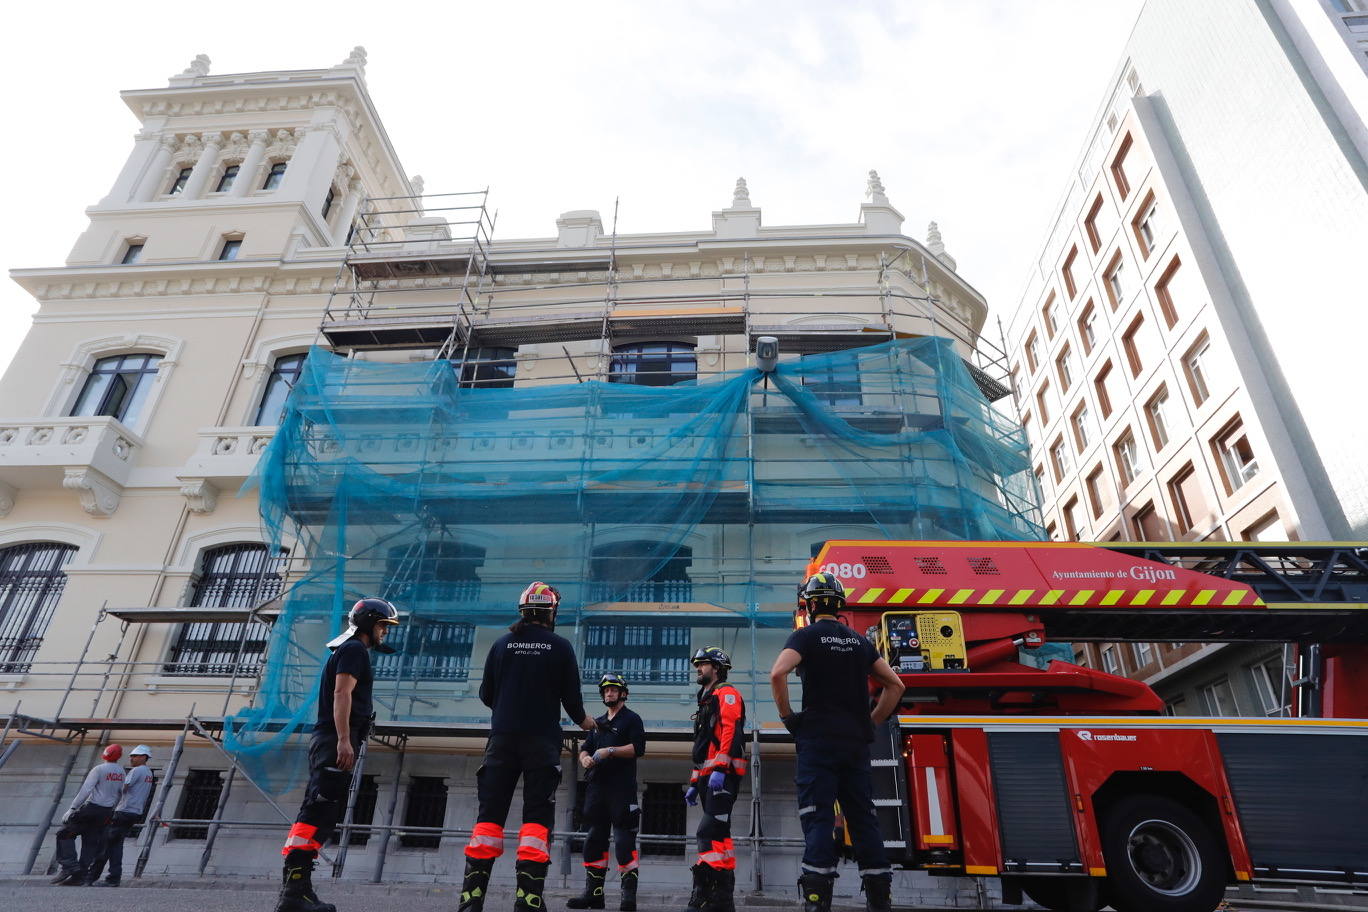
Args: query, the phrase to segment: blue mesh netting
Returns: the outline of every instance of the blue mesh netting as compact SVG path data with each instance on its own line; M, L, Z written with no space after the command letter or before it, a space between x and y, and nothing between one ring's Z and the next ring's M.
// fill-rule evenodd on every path
M323 647L354 597L379 593L394 600L407 615L399 634L400 654L377 661L376 696L382 718L465 725L484 719L474 695L488 638L510 621L518 592L533 578L553 582L563 593L561 628L573 626L587 677L610 667L644 683L681 684L688 676L689 630L738 631L732 649L754 652L756 631L790 626L794 588L815 545L826 538L951 539L1041 539L1025 436L1016 424L987 403L949 341L926 337L782 362L768 382L754 368L665 387L599 382L507 388L470 388L449 361L395 364L348 360L318 349L310 353L279 427L256 472L262 517L273 541L289 543L308 568L290 587L274 630L257 701L229 725L228 744L266 784L286 788L290 737L311 725ZM606 617L637 632L621 635L601 625Z

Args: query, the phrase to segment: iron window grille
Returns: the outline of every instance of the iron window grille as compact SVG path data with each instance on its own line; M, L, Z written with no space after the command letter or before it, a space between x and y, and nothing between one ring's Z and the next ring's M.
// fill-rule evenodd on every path
M412 776L410 782L403 820L403 826L422 827L444 827L448 795L448 789L443 778ZM412 848L440 848L441 834L418 833L411 834L401 832L399 838L401 846Z
M192 770L188 774L181 795L176 817L182 820L212 820L215 816L223 786L222 773L217 770ZM206 839L208 826L178 825L172 829L171 839Z
M460 364L460 386L464 388L476 387L483 388L510 388L514 386L517 368L516 357L517 349L508 347L476 347L468 350Z
M610 382L650 386L669 386L697 379L697 360L693 345L686 343L666 342L662 343L637 343L615 346L610 364L609 377Z
M66 575L63 569L78 549L74 546L47 542L16 545L0 550L0 674L24 674L30 671L32 660L42 642L56 605L60 599L66 582Z
M357 792L352 821L353 825L368 826L373 823L378 794L378 776L370 774L363 774ZM365 846L370 836L370 830L351 831L348 846ZM342 820L340 816L329 842L334 845L340 844L341 836Z
M155 381L162 358L160 354L134 353L103 358L97 361L86 380L71 412L71 416L108 416L125 423L135 421Z
M689 684L693 677L690 663L691 627L646 623L608 622L591 622L586 626L583 679L588 683L596 683L604 673L620 673L632 684Z
M468 680L476 627L469 623L411 618L388 635L387 643L397 651L393 654L374 656L373 671L376 680L435 680L461 682Z
M682 800L679 783L657 783L647 782L641 798L641 831L650 835L683 837L686 832L686 808ZM670 842L646 839L641 842L641 855L663 857L685 856L688 847L682 840Z
M288 553L284 548L273 555L261 544L235 544L214 549L205 553L202 573L196 584L190 607L219 607L250 608L274 598L281 590ZM261 624L254 622L195 622L184 625L163 671L167 675L207 676L255 675L263 664L268 632Z
M254 423L259 426L279 424L289 393L296 385L306 358L304 353L279 356L275 361L258 409Z

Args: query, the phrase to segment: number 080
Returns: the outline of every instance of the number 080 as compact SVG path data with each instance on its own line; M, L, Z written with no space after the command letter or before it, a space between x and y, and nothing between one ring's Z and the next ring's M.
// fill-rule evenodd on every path
M852 563L832 563L826 565L822 568L823 572L831 573L838 577L848 579L852 578L857 579L861 579L865 578L867 571L864 565L860 563L850 564Z

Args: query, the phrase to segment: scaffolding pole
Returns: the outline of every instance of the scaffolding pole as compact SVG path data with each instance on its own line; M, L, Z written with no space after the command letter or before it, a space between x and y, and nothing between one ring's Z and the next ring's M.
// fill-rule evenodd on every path
M156 832L161 825L165 804L181 758L191 722L191 717L187 716L183 729L174 742L172 752L158 788L152 812L147 819L144 827L139 854L133 873L134 878L141 877L148 861Z
M217 805L212 823L207 831L205 845L201 855L198 871L199 875L203 876L205 872L221 827L225 809L232 790L237 771L237 767L230 767L226 781Z
M752 731L752 755L750 764L752 797L751 801L752 809L751 826L752 882L753 891L757 893L763 891L762 855L760 848L763 837L761 783L761 752L759 735L760 731L758 727Z
M358 798L363 771L368 750L369 737L363 739L354 761L347 800L339 835L339 847L337 856L333 863L332 878L339 879L343 872L348 852L356 802Z
M371 881L373 883L380 883L383 876L387 852L392 833L399 795L402 787L402 777L406 754L407 736L402 734L399 737L398 757L394 785L391 795L385 824L381 830L376 860Z
M33 868L57 809L65 792L69 778L83 744L83 739L74 746L65 763L54 794L45 814L35 831L24 869L26 875L33 873Z

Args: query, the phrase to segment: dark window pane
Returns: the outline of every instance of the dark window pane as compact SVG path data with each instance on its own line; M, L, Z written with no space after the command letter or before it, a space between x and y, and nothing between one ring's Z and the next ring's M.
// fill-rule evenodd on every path
M306 355L302 353L282 356L276 359L259 407L254 424L259 425L277 425L281 419L289 392L295 385L302 370Z
M279 187L282 182L287 166L287 162L277 162L272 165L267 175L262 190L273 190Z
M227 192L232 188L240 169L240 165L231 165L225 169L216 187L216 192Z
M32 659L42 642L53 612L64 588L66 576L62 569L77 551L74 546L52 543L28 543L0 549L0 674L27 674Z
M127 247L120 261L122 265L130 265L140 263L144 244L140 243L130 243Z
M163 669L167 675L210 676L255 675L262 663L267 643L268 630L258 622L197 622L184 625ZM202 573L196 584L191 607L255 607L279 594L288 553L283 549L272 556L261 544L236 544L210 550L204 556Z
M641 834L646 835L684 837L686 830L686 808L682 800L681 786L677 782L661 783L647 782L641 800ZM641 856L669 857L686 855L687 847L684 841L668 842L656 840L642 839L641 846Z
M231 261L237 259L242 243L241 239L231 239L225 241L218 257L219 261Z
M609 380L613 382L652 386L668 386L697 379L697 363L693 346L688 343L640 343L614 346L614 355L610 364Z
M515 348L495 347L477 347L468 350L460 367L460 386L465 387L496 388L510 388L514 386L517 365Z
M442 778L413 776L410 782L403 820L403 826L444 827L447 802L447 787ZM439 848L441 838L439 834L408 834L401 831L399 837L401 846L413 848Z
M192 770L187 775L176 815L177 819L210 820L214 818L223 785L222 773L217 770ZM208 826L180 825L172 829L171 838L176 839L206 839Z
M322 218L326 220L330 212L335 200L335 188L329 187L328 191L323 204L321 212Z
M862 402L860 380L858 367L854 362L838 366L830 365L822 369L807 368L802 378L802 384L828 406L860 406Z
M192 168L187 167L180 170L174 179L172 185L168 190L168 194L173 195L181 193L184 189L192 172Z
M72 410L72 416L110 416L129 424L135 420L154 382L162 356L142 353L106 357L96 362Z

